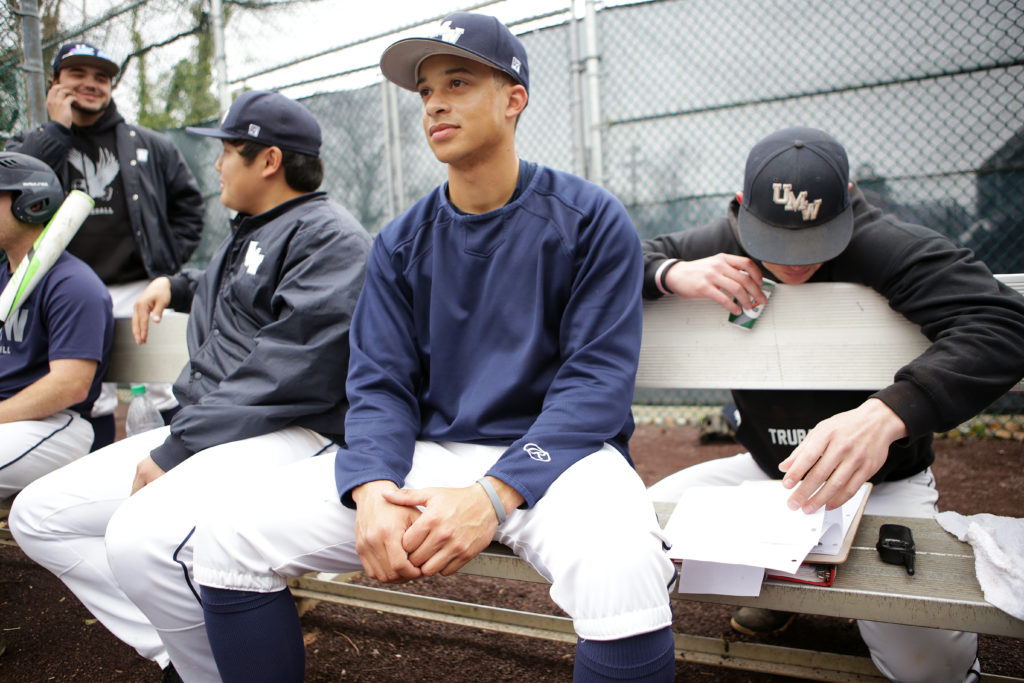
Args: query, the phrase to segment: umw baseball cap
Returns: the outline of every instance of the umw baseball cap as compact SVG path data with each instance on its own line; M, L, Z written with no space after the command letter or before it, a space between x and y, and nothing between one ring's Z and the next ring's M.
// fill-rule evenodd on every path
M467 58L488 65L505 73L529 91L529 73L526 52L521 42L507 27L494 17L475 13L454 13L444 18L429 37L404 39L394 43L385 50L380 61L380 68L385 77L404 89L417 91L418 70L423 61L429 57L444 54Z
M97 67L113 78L119 73L120 67L101 49L85 42L75 42L62 45L58 51L53 61L52 74L55 78L61 69L77 65L87 65Z
M188 132L203 136L232 140L250 141L318 158L322 141L321 129L315 118L305 106L277 92L253 90L240 94L230 106L218 128L185 127Z
M823 131L805 127L793 127L776 131L758 142L750 151L746 164L742 204L739 211L739 239L747 253L760 261L784 265L806 265L822 263L838 256L847 246L852 236L853 214L849 190L849 174L847 154L839 142Z

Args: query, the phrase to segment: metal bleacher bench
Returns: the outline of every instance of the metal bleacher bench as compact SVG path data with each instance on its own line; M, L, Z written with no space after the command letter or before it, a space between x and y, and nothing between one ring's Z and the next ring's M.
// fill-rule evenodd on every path
M728 324L724 310L711 302L667 298L644 305L644 331L637 387L660 389L842 389L873 390L890 384L895 370L922 352L929 344L917 327L890 309L882 297L864 286L841 283L779 286L752 331ZM985 601L976 578L973 549L944 531L933 519L863 517L849 560L841 566L833 586L825 588L767 579L758 598L672 593L672 598L779 609L802 613L911 624L1024 639L1024 624ZM351 583L351 575L329 576L309 574L289 581L294 597L328 601L490 630L568 642L576 641L570 619L444 599ZM685 660L810 679L844 681L878 680L882 677L868 658L676 633L677 657ZM120 382L173 381L187 358L184 341L185 315L171 315L151 328L149 344L135 347L127 321L118 321L113 357L107 379ZM543 578L505 547L494 544L460 570L465 574L544 583ZM880 523L903 523L911 528L917 548L915 576L910 576L899 566L882 563L874 547ZM1024 294L1024 274L997 277ZM658 510L663 525L673 506L661 505ZM982 680L1024 680L984 675ZM1013 391L1024 391L1023 381Z

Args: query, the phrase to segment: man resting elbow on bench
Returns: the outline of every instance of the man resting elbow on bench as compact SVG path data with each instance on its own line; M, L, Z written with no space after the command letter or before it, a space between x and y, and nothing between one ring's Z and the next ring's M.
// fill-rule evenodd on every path
M891 307L919 326L932 345L895 374L893 383L877 392L733 390L738 426L736 437L748 452L686 468L654 484L648 491L655 501L675 502L689 486L734 483L754 479L780 479L792 491L789 507L807 512L840 506L866 481L875 483L865 514L913 517L934 516L938 494L930 467L934 459L932 433L951 428L973 416L1012 387L1024 373L1019 341L1024 333L1024 298L998 282L986 266L971 253L928 228L899 221L867 203L863 194L850 182L846 150L831 136L816 129L796 127L779 130L757 143L748 155L743 189L730 204L726 216L700 227L644 241L645 299L671 295L687 298L709 298L733 313L767 302L761 287L764 276L789 286L812 282L851 282L867 285L886 297ZM977 681L977 635L894 624L859 621L858 625L878 669L892 681ZM732 627L747 634L781 631L792 621L792 614L744 607L733 614Z

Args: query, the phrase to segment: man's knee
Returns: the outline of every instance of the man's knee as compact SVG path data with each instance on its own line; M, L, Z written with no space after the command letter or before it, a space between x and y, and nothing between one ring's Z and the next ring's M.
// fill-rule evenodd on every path
M977 634L866 621L859 621L858 625L863 639L870 649L872 659L881 673L891 680L907 683L960 683L973 680L971 673L977 659Z
M22 490L15 498L8 516L8 525L15 540L23 547L34 540L47 535L48 531L46 521L53 511L52 503L54 499L47 491L44 481L37 480Z

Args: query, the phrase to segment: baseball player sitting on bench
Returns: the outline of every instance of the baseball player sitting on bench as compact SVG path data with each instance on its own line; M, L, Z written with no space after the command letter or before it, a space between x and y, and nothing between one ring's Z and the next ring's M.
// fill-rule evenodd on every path
M4 324L0 337L0 467L0 500L16 493L32 481L90 452L95 433L87 417L100 390L100 380L105 373L113 338L112 302L102 282L84 262L64 251L21 306ZM6 258L0 261L0 292L6 287L13 274L64 199L64 192L55 173L44 163L25 154L0 152L0 246Z
M934 516L938 494L929 465L933 462L932 433L948 429L973 416L1007 391L1024 375L1021 341L1024 336L1024 298L998 282L983 263L936 232L880 213L850 181L846 151L831 135L811 128L786 128L768 136L753 146L747 160L743 191L730 205L726 216L706 225L644 241L645 297L711 298L733 313L741 313L736 301L766 303L760 285L764 276L790 286L810 282L853 282L868 285L887 298L891 307L919 326L932 343L928 350L897 372L893 384L879 391L732 391L739 414L737 438L749 452L692 466L655 483L649 490L653 500L676 502L687 487L705 484L727 485L755 479L780 479L793 491L789 506L811 512L826 504L831 509L844 503L866 480L876 483L865 508L868 514L913 517ZM977 635L901 625L860 621L858 625L878 669L889 678L905 682L977 680ZM794 615L744 607L733 615L732 626L745 634L781 631Z
M189 360L173 387L181 408L168 426L123 439L37 481L16 499L10 516L12 533L25 553L57 575L111 632L165 669L165 680L211 680L217 679L190 573L192 549L188 540L198 515L257 473L316 455L343 441L349 321L364 278L371 239L354 217L317 190L323 177L320 127L307 108L277 93L250 90L234 100L219 129L188 129L193 133L222 139L223 149L216 162L224 205L239 212L205 272L190 271L153 280L136 303L132 327L140 344L147 338L150 314L157 322L165 307L191 311L187 329Z
M352 327L345 446L332 455L297 463L202 518L195 532L195 566L211 645L224 681L302 681L305 654L300 626L285 579L308 571L359 571L386 583L455 572L496 538L552 581L551 597L571 616L578 636L577 680L674 680L674 644L667 586L675 574L663 548L653 507L627 455L634 378L640 346L642 260L639 239L623 206L606 191L581 179L516 158L515 125L528 100L529 68L521 41L493 17L458 12L444 19L433 37L401 40L384 51L380 66L386 78L421 97L423 129L434 155L447 166L448 180L390 223L376 238Z

